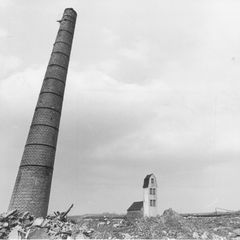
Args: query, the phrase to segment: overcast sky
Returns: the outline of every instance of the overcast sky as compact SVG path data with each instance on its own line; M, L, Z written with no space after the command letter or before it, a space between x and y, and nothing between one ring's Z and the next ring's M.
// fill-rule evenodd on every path
M240 166L240 1L236 0L95 0L43 0L39 1L19 0L0 0L0 157L0 212L4 212L8 206L34 110L51 51L59 25L56 20L60 19L65 8L72 7L78 12L78 16L68 74L50 199L50 212L57 210L62 211L74 203L73 214L109 212L124 213L133 201L142 201L142 185L145 174L154 173L158 181L159 213L170 207L179 212L195 212L214 211L216 207L238 210L240 206L239 174Z

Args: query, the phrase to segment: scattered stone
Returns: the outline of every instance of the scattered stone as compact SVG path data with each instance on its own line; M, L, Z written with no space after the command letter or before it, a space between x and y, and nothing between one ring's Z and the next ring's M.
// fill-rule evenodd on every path
M36 218L33 223L32 226L37 226L41 227L42 223L43 225L44 219L45 218L40 217L38 218Z
M82 233L81 232L77 234L76 234L74 238L72 239L88 239L88 237ZM69 235L67 239L69 239L70 236Z
M240 236L240 229L234 229L233 232L236 236Z
M0 238L3 239L66 239L71 236L76 228L77 230L76 224L70 222L66 217L68 212L69 212L73 205L65 212L60 213L58 212L53 216L47 216L45 219L41 217L35 218L27 212L21 212L14 210L4 213L0 215Z
M210 239L208 237L208 233L206 232L205 232L201 235L201 239Z
M8 231L7 230L6 228L2 228L1 230L0 228L0 233L3 234L4 234Z
M22 239L21 235L20 228L18 225L17 227L13 228L9 234L8 237L9 240Z
M4 222L2 225L2 227L6 228L7 227L9 226L8 222Z
M46 229L42 228L37 228L32 231L30 232L29 233L27 237L29 239L48 239L49 237L49 236Z
M199 239L199 234L196 232L193 233L193 238L198 239Z
M131 235L130 235L127 233L122 233L123 238L126 239L131 239Z

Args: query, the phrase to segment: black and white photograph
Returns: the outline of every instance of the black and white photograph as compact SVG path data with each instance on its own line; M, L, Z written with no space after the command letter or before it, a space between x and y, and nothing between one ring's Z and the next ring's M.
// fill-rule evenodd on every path
M0 239L187 239L240 240L240 235L240 16L240 0L27 0L0 0L0 203Z

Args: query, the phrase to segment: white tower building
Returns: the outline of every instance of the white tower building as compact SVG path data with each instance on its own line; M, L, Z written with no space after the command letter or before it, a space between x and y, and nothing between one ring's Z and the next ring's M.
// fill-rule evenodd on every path
M127 216L136 218L143 217L156 217L158 213L157 198L157 183L156 178L154 174L149 174L144 178L143 189L143 201L141 201L133 202L131 206L127 209Z
M157 207L157 183L156 178L154 174L150 174L145 177L143 187L143 213L144 217L154 217L156 216L158 212Z

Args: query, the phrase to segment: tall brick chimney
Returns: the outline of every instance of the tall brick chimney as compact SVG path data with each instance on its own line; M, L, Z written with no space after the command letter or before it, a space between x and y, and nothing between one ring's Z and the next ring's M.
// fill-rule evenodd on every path
M50 59L43 82L41 90L35 110L24 151L17 176L9 207L9 210L16 209L23 211L27 211L36 216L47 216L54 162L61 114L63 98L69 61L77 14L72 8L66 8L62 18L60 21L60 27L55 41Z

